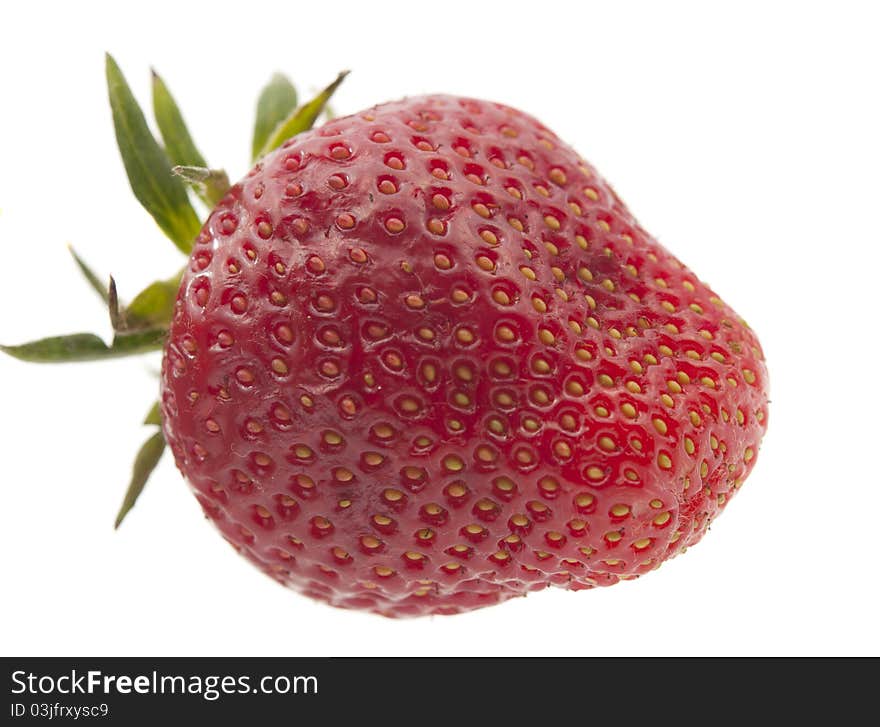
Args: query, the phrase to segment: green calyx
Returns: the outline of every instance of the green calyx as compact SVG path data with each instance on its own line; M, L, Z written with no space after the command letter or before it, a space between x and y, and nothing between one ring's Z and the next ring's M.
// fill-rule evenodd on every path
M178 165L171 168L172 174L182 179L184 183L194 191L208 206L213 208L225 195L230 186L227 174L224 170L216 170L205 167L184 165Z
M109 345L96 335L89 333L81 333L45 338L15 346L0 346L0 350L20 360L35 363L53 363L93 361L145 353L162 349L167 329L151 329L132 333L116 334Z
M210 167L194 142L181 111L162 77L152 71L152 109L159 139L151 131L145 115L115 60L107 53L105 67L107 86L117 143L132 192L165 235L184 254L188 256L204 221L193 202L211 210L227 193L231 185L225 170ZM94 361L153 352L163 349L178 292L182 270L167 279L155 281L135 295L127 305L121 303L114 277L101 278L72 247L69 248L76 267L89 286L107 306L113 334L109 343L91 332L49 337L18 345L0 346L2 352L25 362L53 363ZM321 115L329 116L327 103L347 74L346 70L313 98L300 106L295 86L282 74L274 74L259 96L251 146L252 159L257 160L297 134L312 128ZM158 428L141 447L135 459L131 479L114 525L118 527L135 503L166 448L161 428L161 411L157 401L144 419L144 425Z
M183 183L170 174L171 163L167 154L155 139L148 126L144 115L115 60L107 54L106 61L106 72L108 91L117 142L133 193L169 239L183 252L188 254L200 227L200 220L191 203Z
M157 465L166 447L166 442L160 429L149 437L137 454L133 466L132 476L114 523L114 528L118 528L127 514L133 507L144 488L150 476Z
M292 83L282 74L276 72L264 88L258 99L252 141L251 160L255 161L260 155L270 135L275 129L297 106L297 92Z
M282 119L268 135L258 156L262 157L280 146L289 139L307 130L311 129L325 108L327 103L349 72L344 71L339 74L335 80L310 101L303 105L293 109L286 117Z

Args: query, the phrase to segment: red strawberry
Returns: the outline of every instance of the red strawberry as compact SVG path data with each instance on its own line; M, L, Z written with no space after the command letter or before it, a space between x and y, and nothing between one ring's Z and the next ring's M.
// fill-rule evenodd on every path
M396 616L461 612L553 585L579 590L639 576L698 541L750 472L767 422L767 375L758 341L743 320L642 229L598 173L535 119L503 105L442 95L392 102L307 132L342 78L299 108L293 86L276 76L261 96L253 149L265 155L243 181L229 189L225 174L206 168L162 79L154 78L154 106L165 149L158 145L115 63L108 58L108 81L119 143L134 192L170 239L191 256L178 288L178 278L154 283L126 306L77 258L90 283L108 301L115 332L111 345L85 333L2 349L25 360L86 360L164 348L161 405L146 420L162 428L142 447L119 519L130 509L167 442L206 513L239 551L279 582L334 605ZM214 210L202 230L183 183L169 174L171 165Z
M200 234L181 288L164 360L162 405L165 437L209 517L242 553L278 581L337 606L367 609L391 616L452 613L488 605L553 584L576 590L638 576L697 542L749 473L766 423L766 372L757 338L735 313L643 230L597 172L538 121L506 106L468 99L431 95L377 107L296 137L260 162L217 206Z

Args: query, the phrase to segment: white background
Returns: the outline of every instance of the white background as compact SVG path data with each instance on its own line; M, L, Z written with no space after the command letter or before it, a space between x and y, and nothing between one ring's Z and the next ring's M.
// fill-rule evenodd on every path
M148 101L150 64L165 75L207 160L237 177L246 172L254 99L274 70L288 72L306 91L324 85L342 67L354 69L333 103L340 114L404 95L445 92L491 98L531 111L597 165L645 225L752 323L765 346L772 383L769 435L747 485L698 547L641 580L590 592L548 591L467 615L397 622L328 608L284 590L239 559L209 526L167 456L120 532L111 529L134 453L147 433L137 424L156 393L158 359L41 368L0 357L0 549L2 561L0 648L4 654L484 655L879 654L877 576L880 569L877 359L880 168L877 17L871 3L823 3L403 2L332 3L14 3L5 7L0 25L0 341L10 343L56 333L110 328L100 304L78 280L64 243L71 242L103 272L113 272L124 295L177 268L179 257L130 195L115 145L104 88L103 52L113 52L142 101Z

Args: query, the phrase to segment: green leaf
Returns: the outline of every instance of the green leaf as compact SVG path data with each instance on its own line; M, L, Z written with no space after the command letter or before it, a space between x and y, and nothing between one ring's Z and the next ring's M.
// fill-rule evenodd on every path
M256 160L264 146L270 134L297 106L297 94L295 88L288 78L282 74L276 72L262 91L258 100L252 144L252 161Z
M206 168L207 164L196 147L185 123L180 110L163 79L152 69L152 95L154 115L162 137L166 153L172 165L189 165Z
M152 406L145 418L143 422L144 425L150 425L161 426L161 414L159 401L156 401Z
M148 328L168 327L171 321L180 284L181 272L166 281L157 281L150 284L135 297L125 310L125 323L128 330Z
M77 253L72 246L68 245L68 249L83 276L92 288L100 297L105 303L108 302L108 288L106 284L102 282L94 272L83 260Z
M89 333L82 333L46 338L16 346L0 346L0 351L23 361L38 363L54 363L77 362L101 360L139 354L161 349L164 343L166 329L152 329L129 334L117 334L109 347L99 336Z
M230 186L228 176L224 170L211 169L195 166L179 166L172 167L172 173L182 179L201 198L212 208L225 196Z
M290 138L311 128L321 113L328 101L349 72L343 70L331 84L310 101L292 112L272 131L261 150L259 156L263 156L278 147Z
M161 432L157 432L144 443L136 456L130 482L114 524L114 528L118 528L127 514L133 507L144 488L150 476L158 464L165 449L165 441Z
M201 226L181 181L170 174L171 165L166 155L150 132L143 114L115 60L107 53L106 60L106 72L109 96L118 146L123 160L132 190L139 201L163 231L181 251L188 254Z

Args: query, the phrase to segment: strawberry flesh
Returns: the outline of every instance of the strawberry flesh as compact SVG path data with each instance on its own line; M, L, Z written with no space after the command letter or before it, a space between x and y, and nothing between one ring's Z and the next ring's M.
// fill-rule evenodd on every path
M767 376L758 339L738 316L642 228L595 170L535 119L503 105L445 96L429 96L386 104L297 136L261 161L218 205L202 230L183 280L163 364L162 407L166 439L208 517L240 552L279 582L334 605L398 616L462 612L553 585L578 590L639 576L698 541L751 471L767 421Z

